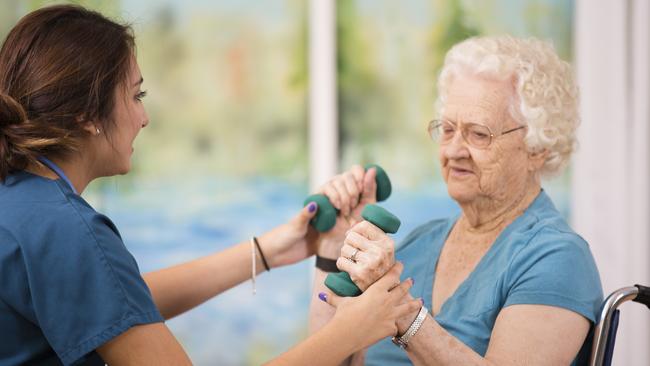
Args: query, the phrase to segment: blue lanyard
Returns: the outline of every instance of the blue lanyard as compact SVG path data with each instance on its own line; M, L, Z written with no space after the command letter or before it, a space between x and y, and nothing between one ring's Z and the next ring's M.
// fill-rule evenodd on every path
M68 184L72 190L75 194L78 194L71 182L62 170L55 163L48 159L42 156L38 158L38 160L49 168Z

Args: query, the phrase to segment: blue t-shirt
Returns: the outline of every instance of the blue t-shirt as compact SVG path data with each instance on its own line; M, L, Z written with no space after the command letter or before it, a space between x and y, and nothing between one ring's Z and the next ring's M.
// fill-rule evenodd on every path
M51 180L25 172L19 172L8 176L0 186L0 365L22 365L91 364L102 360L93 350L135 325L159 322L163 320L140 273L136 262L124 245L117 229L107 217L98 213L62 180Z
M593 258L587 243L568 226L543 190L525 212L506 228L502 232L468 277L444 303L435 319L448 332L480 355L485 356L497 316L503 307L518 304L538 304L564 308L580 314L592 322L596 322L603 296L599 275ZM413 277L416 282L411 290L412 296L423 298L426 308L431 309L432 291L436 265L444 243L458 217L435 220L421 226L409 234L397 251L396 258L404 264L403 278ZM387 338L370 347L366 354L366 365L411 365L406 352L398 348ZM576 361L580 363L590 349L586 341Z

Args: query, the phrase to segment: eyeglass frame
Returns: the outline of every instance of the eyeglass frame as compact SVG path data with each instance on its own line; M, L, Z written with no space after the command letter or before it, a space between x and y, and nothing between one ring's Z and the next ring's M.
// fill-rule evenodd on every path
M491 144L493 140L497 138L510 133L528 127L524 125L516 127L500 133L499 135L495 135L489 127L485 125L477 123L470 122L464 123L461 125L474 125L486 128L489 133L490 138L487 144L482 147L476 146L468 141L467 137L463 133L463 128L460 129L462 138L468 145L478 149L487 149ZM447 122L454 125L458 128L459 123L455 123L447 119L434 119L429 122L427 129L429 136L433 138L432 132L439 128L444 122ZM446 144L449 142L443 143L440 138L441 133L437 132L438 139L440 144Z

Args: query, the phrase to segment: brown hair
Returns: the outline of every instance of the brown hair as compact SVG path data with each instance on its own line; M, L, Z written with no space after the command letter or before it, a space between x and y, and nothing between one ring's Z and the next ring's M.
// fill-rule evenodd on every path
M81 139L88 135L82 122L97 121L105 132L112 127L112 114L115 104L115 90L126 81L135 45L131 26L118 24L95 12L74 5L61 5L39 9L23 17L10 32L0 50L0 182L12 171L25 169L29 165L38 164L38 156L61 157L73 151L79 151Z

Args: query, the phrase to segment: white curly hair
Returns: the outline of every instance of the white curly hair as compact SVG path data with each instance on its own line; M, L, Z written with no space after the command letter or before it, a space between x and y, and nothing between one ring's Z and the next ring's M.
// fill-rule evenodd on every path
M544 176L552 176L560 173L567 164L577 145L575 131L580 122L578 110L578 90L570 64L560 59L551 43L533 38L522 39L510 36L471 37L451 48L447 54L438 81L438 96L436 107L439 116L445 106L447 89L452 81L454 75L476 75L503 80L513 79L515 92L510 108L510 113L514 120L523 125L528 126L525 142L530 152L548 151L548 155L540 173Z

